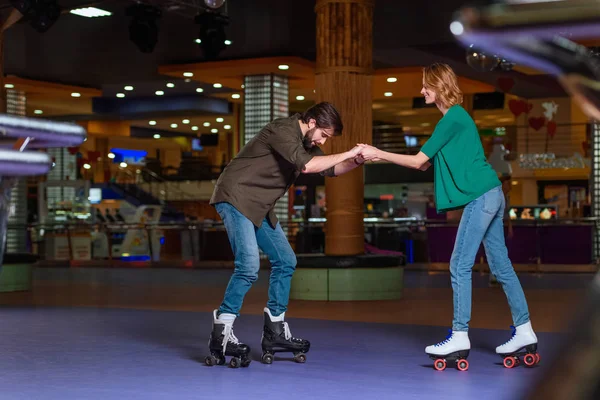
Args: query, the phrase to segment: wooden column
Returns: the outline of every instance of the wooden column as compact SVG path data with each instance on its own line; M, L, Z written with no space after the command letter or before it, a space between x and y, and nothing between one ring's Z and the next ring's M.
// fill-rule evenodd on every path
M325 152L329 154L347 151L358 143L372 143L372 28L374 0L317 0L315 10L317 17L317 39L316 76L315 85L317 102L328 101L336 107L342 116L344 127L343 136L333 138L326 143ZM330 255L355 255L364 253L364 228L363 219L364 197L364 183L363 168L359 167L347 174L333 178L326 178L326 195L327 213L325 254Z

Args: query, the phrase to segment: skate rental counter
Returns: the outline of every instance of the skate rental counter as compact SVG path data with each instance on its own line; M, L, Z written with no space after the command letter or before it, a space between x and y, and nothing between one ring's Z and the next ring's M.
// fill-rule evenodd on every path
M48 154L38 150L49 148L78 146L84 142L87 134L84 128L75 124L51 121L7 115L0 115L0 187L0 291L6 291L29 290L31 286L31 264L24 264L2 265L6 242L7 226L11 203L11 191L17 179L29 176L44 175L50 171L53 165L53 161ZM26 151L27 148L37 150L33 151Z

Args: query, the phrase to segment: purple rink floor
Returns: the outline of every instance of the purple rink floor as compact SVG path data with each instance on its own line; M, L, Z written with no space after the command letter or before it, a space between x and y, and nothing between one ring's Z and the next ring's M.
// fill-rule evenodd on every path
M423 352L425 346L443 339L447 332L446 328L419 326L330 321L287 318L294 336L310 339L312 346L304 365L283 358L289 354L278 354L273 365L264 365L259 362L262 318L258 316L243 316L236 322L235 335L253 348L253 362L248 368L232 369L225 366L208 367L203 364L211 322L210 313L115 309L77 308L34 308L0 307L0 399L104 399L336 399L517 399L543 370L544 362L551 358L562 335L549 333L539 333L542 364L533 370L521 366L510 371L501 365L501 359L493 354L494 347L508 339L511 332L473 329L470 334L472 343L469 371L461 372L452 366L444 371L434 371L432 361Z

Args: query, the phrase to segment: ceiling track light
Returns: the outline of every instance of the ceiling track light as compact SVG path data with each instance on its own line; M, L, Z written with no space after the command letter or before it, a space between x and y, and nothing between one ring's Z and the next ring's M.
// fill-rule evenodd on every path
M222 51L226 49L228 40L225 31L225 27L229 25L229 18L226 11L226 5L222 5L219 9L208 9L204 12L202 12L195 17L195 23L200 25L200 29L198 39L200 41L198 45L202 50L206 59L215 59ZM208 0L206 2L212 2ZM215 0L213 3L217 3Z
M129 27L129 38L138 48L142 53L152 53L158 41L158 35L159 29L156 21L161 17L162 12L159 8L149 5L139 3L127 7L126 11L126 15L132 18Z

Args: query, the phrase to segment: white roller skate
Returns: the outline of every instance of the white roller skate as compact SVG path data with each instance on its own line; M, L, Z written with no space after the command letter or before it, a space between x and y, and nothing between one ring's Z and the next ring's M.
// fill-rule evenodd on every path
M445 369L448 361L452 361L456 363L456 367L461 371L465 371L468 370L469 364L467 360L470 350L470 341L468 336L468 332L449 330L449 333L445 340L434 345L427 346L425 349L426 354L432 359L435 360L434 367L436 370L441 371Z
M523 356L523 362L528 367L532 367L540 362L540 357L537 351L537 338L531 326L531 321L516 327L512 326L511 327L513 331L511 338L504 344L496 348L496 353L504 358L503 363L506 368L512 368L520 364L519 356Z

